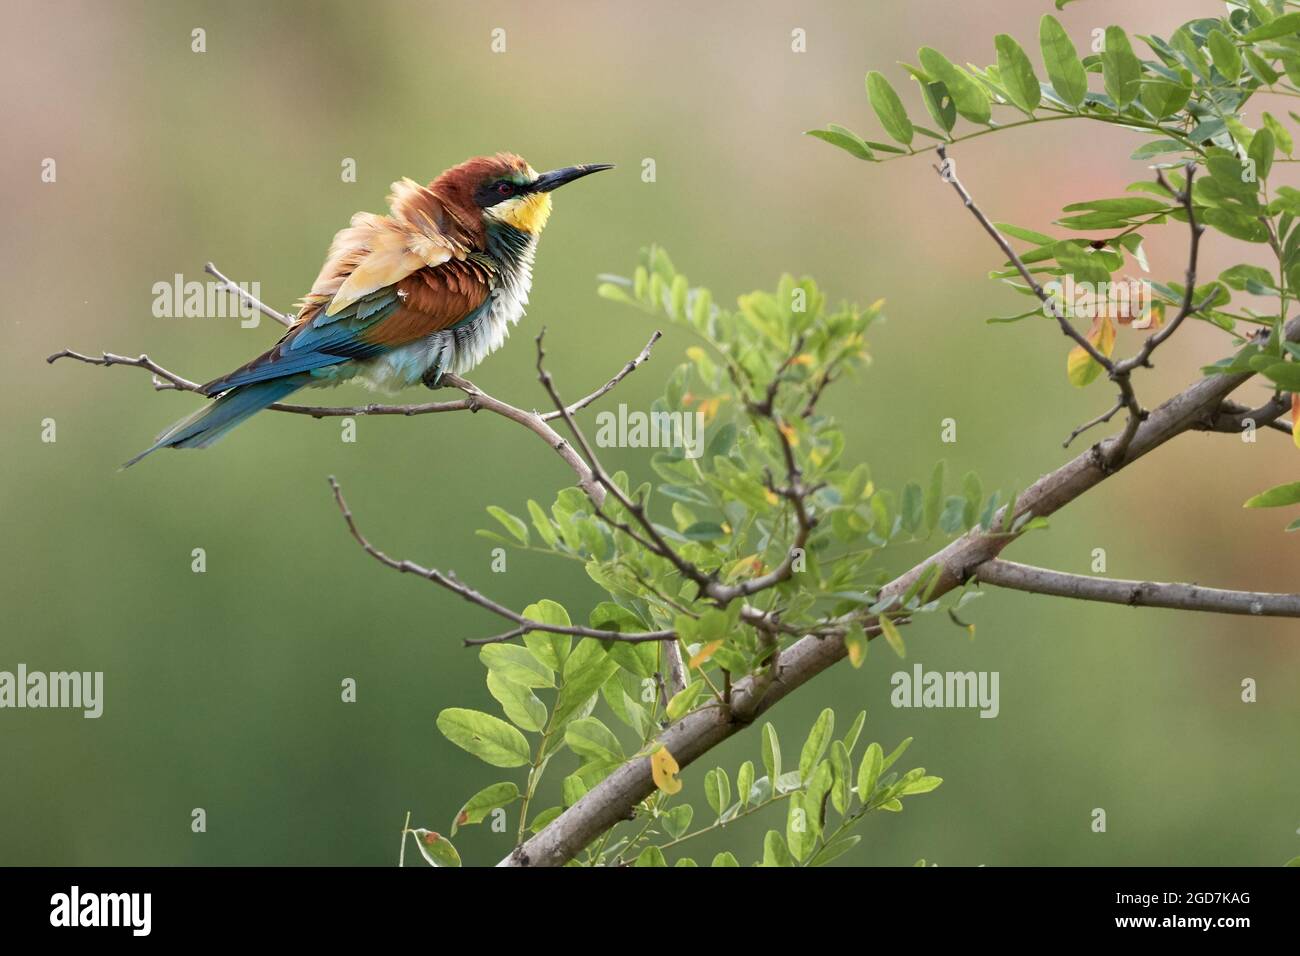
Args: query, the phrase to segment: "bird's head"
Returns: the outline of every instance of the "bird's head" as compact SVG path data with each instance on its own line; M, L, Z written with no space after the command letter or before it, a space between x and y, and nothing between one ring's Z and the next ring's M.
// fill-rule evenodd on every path
M539 174L518 155L500 153L494 156L474 158L444 172L431 186L434 191L451 198L462 209L475 212L485 227L498 223L532 235L540 234L551 212L551 192L560 186L592 173L611 168L610 164L591 164L566 167Z

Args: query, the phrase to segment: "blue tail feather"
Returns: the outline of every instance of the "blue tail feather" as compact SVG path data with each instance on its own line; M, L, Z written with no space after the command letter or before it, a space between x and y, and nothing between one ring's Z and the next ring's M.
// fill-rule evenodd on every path
M154 444L125 463L122 468L131 466L152 452L164 447L187 448L204 448L214 443L247 418L302 387L310 381L310 375L293 375L268 381L252 383L231 389L192 415L178 422L161 435Z

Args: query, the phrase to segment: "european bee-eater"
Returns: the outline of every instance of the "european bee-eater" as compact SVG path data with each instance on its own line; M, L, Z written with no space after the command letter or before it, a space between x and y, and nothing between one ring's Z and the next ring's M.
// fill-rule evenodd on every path
M447 170L426 186L406 178L392 185L389 216L360 212L334 238L324 264L309 293L300 302L291 327L274 347L233 372L203 385L201 391L216 400L164 432L152 446L126 463L131 465L160 447L201 448L211 445L251 415L305 386L324 386L355 378L389 392L420 383L435 386L444 372L464 373L501 345L525 311L538 238L550 215L553 189L611 165L577 165L539 174L519 156L503 153L474 158Z

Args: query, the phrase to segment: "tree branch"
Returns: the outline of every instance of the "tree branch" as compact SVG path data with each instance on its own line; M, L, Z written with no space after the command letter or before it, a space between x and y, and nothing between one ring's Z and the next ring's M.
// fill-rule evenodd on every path
M1034 483L1016 499L1016 513L1047 517L1111 477L1117 471L1187 430L1251 377L1251 373L1205 377L1156 408L1137 427L1124 460L1112 468L1106 461L1107 446L1116 439L1099 443ZM655 789L648 758L640 757L625 763L547 826L500 861L500 866L556 866L564 864L604 831L618 823ZM879 600L897 600L936 562L940 570L929 597L935 600L977 574L981 565L995 557L1021 533L988 534L977 527L924 560L880 589ZM847 655L841 636L809 636L802 638L781 652L780 666L769 687L757 687L754 678L742 678L732 688L733 707L746 711L746 699L757 691L762 695L750 717L756 717ZM704 706L669 726L657 739L683 768L747 725L734 721L724 708ZM1287 340L1300 341L1299 317L1286 325ZM1001 527L1005 506L992 524Z
M487 410L522 425L535 433L563 458L577 476L578 483L595 503L603 503L605 492L580 456L547 422L581 410L611 391L630 374L649 360L654 345L663 334L656 330L641 351L602 386L562 409L543 414L518 408L488 394L468 380L453 374L444 375L442 381L464 392L467 397L456 401L398 405L372 404L356 406L315 406L281 403L269 405L269 410L317 418L397 415L408 417L427 414ZM51 364L65 358L96 366L108 367L118 365L150 370L155 390L173 390L200 393L201 385L163 367L144 354L134 358L104 351L99 358L65 348L47 357L46 361ZM284 317L249 294L238 290L245 298L272 317ZM207 270L227 284L231 282L209 263Z
M514 623L516 627L506 633L485 639L465 639L465 645L471 645L500 642L535 631L632 643L676 639L676 631L669 630L635 633L625 633L574 625L555 625L529 618L509 609L459 581L453 573L444 573L436 569L426 568L408 560L395 559L373 546L361 532L343 496L340 485L331 475L328 480L336 502L351 535L361 548L384 566L403 573L410 573L435 583L468 601Z
M1300 594L1284 594L1227 590L1200 587L1194 584L1176 584L1099 578L1044 569L995 558L979 566L975 576L981 582L1025 592L1140 607L1152 607L1259 616L1300 617Z
M1198 430L1236 434L1241 434L1246 420L1252 421L1256 428L1272 428L1290 436L1293 432L1292 423L1279 420L1281 415L1291 408L1292 400L1289 394L1281 393L1274 395L1270 401L1255 409L1230 401L1224 401L1219 407L1191 426Z
M1153 352L1176 331L1185 319L1203 307L1194 303L1200 237L1206 227L1196 221L1192 191L1192 184L1197 168L1194 162L1186 164L1184 188L1176 193L1160 170L1156 179L1183 207L1189 224L1190 238L1184 293L1179 311L1164 328L1147 337L1138 352L1127 360L1115 361L1104 354L1071 323L1058 302L1048 294L1006 239L978 206L956 176L944 144L935 148L942 162L937 170L942 178L951 184L965 205L1008 258L1065 334L1107 371L1109 377L1120 389L1119 401L1109 411L1074 429L1064 442L1065 448L1082 432L1094 426L1109 421L1122 407L1128 411L1125 427L1117 439L1108 444L1106 466L1112 469L1120 467L1139 426L1147 414L1138 400L1132 384L1132 372L1138 367L1151 367L1150 358Z

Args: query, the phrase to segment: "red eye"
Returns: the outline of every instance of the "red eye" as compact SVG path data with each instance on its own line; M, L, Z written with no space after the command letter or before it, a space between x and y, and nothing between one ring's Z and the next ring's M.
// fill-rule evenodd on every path
M515 192L515 187L511 184L507 182L502 182L497 185L496 190L499 195L505 197L511 196Z

